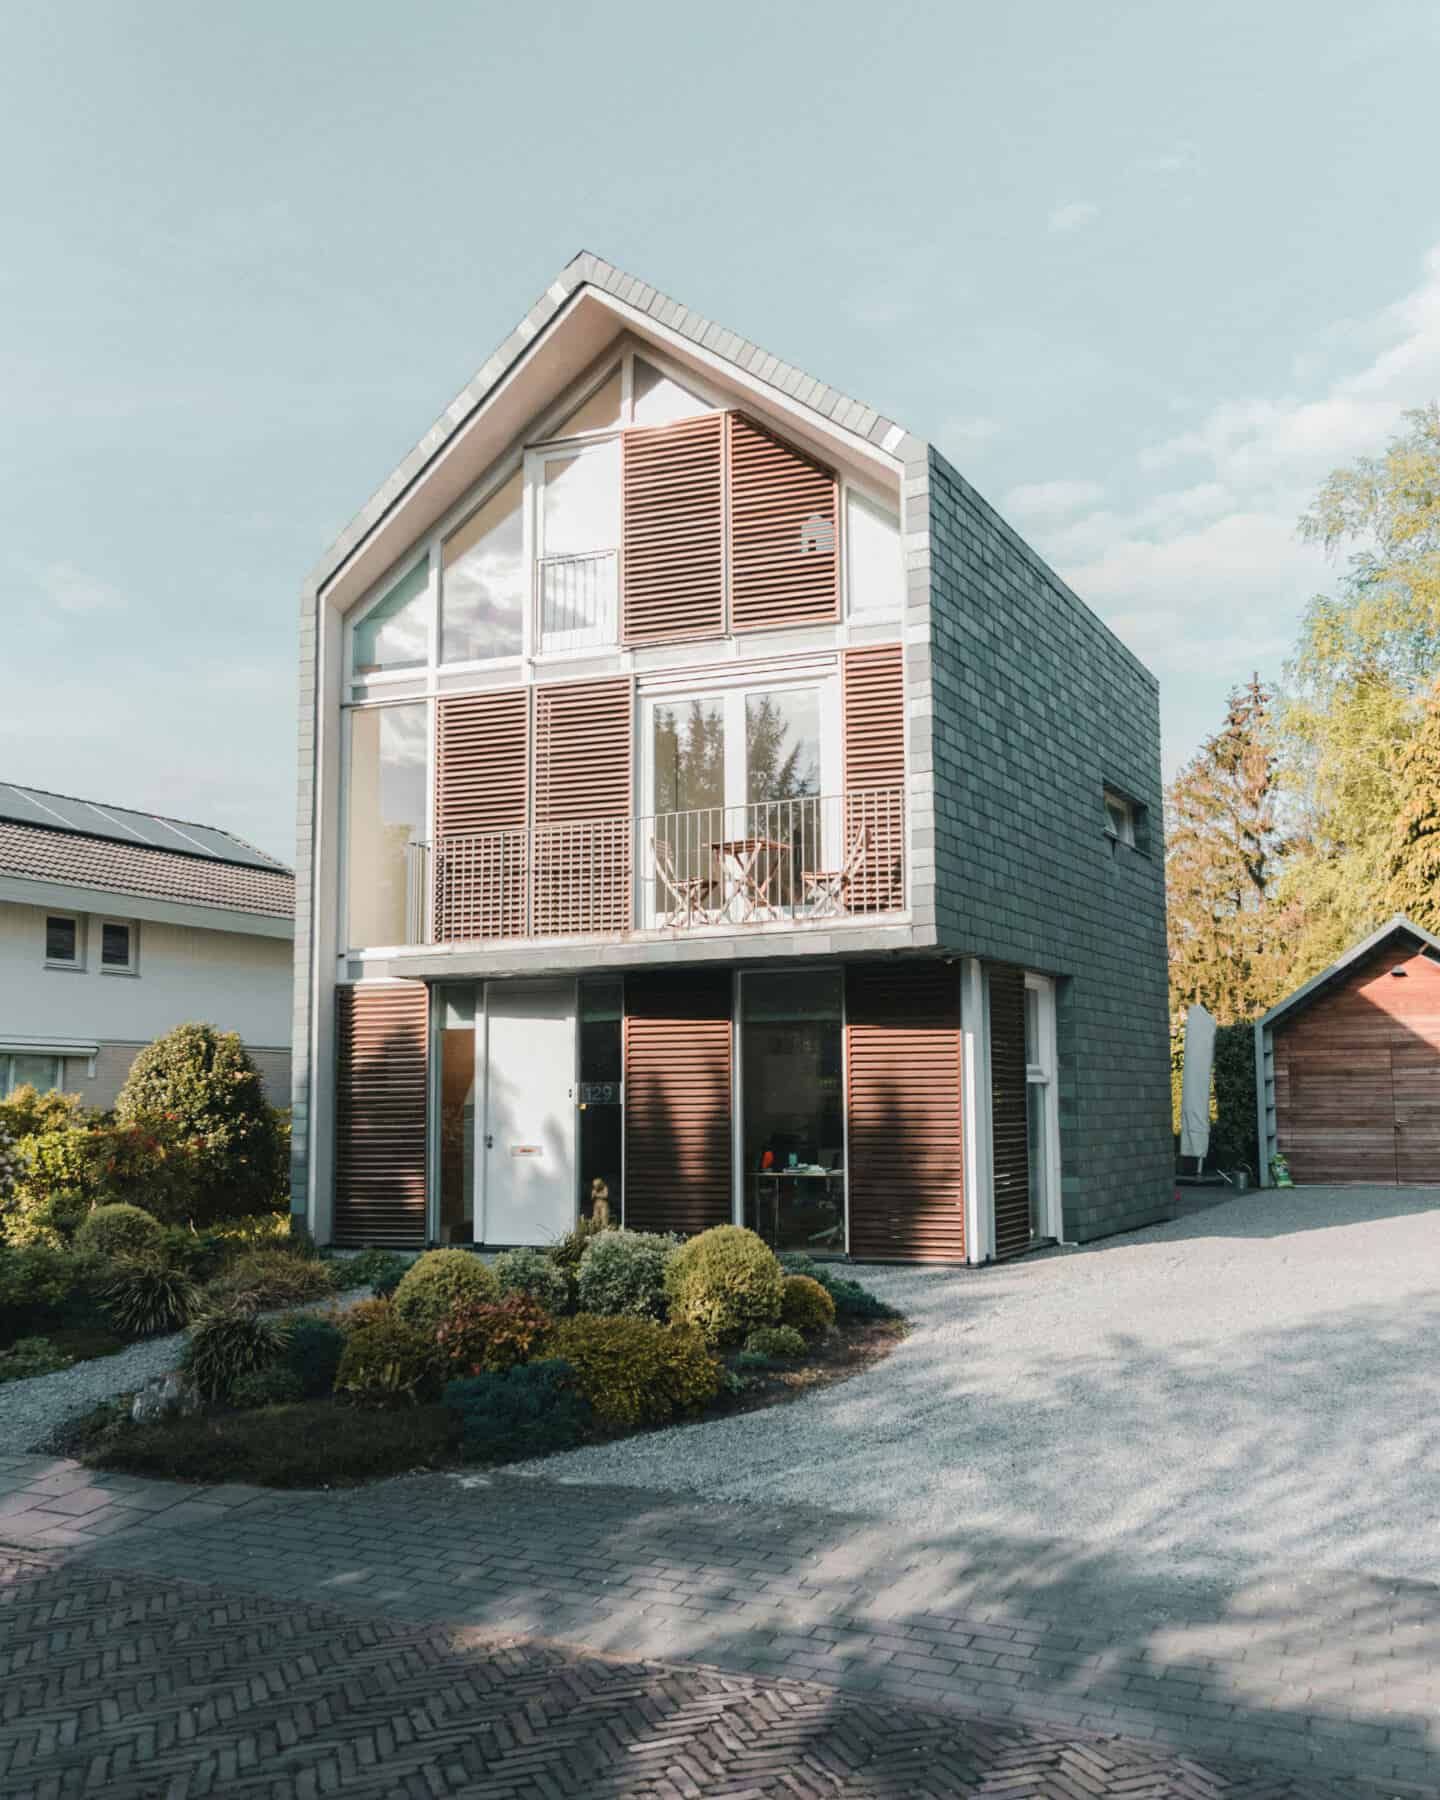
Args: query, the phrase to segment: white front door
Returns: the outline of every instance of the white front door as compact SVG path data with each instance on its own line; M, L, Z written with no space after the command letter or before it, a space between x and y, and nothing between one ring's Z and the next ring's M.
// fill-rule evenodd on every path
M574 1080L575 1076L575 986L572 982L535 984L487 983L485 1079L485 1119L479 1240L491 1245L546 1245L573 1226L576 1217Z

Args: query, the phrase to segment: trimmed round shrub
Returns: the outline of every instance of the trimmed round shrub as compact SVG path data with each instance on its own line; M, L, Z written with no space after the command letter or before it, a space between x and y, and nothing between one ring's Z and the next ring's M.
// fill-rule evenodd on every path
M78 1250L107 1258L161 1247L163 1229L153 1217L138 1207L121 1203L98 1206L84 1219L76 1234L75 1245Z
M804 1355L806 1351L805 1339L797 1329L787 1325L757 1327L746 1337L743 1355L756 1355L775 1360L793 1359Z
M835 1304L829 1293L817 1280L802 1274L790 1274L784 1280L780 1314L781 1325L791 1327L806 1336L820 1336L833 1327L836 1316Z
M708 1229L675 1250L666 1267L665 1284L672 1323L694 1326L712 1345L738 1342L755 1326L773 1323L779 1317L784 1277L775 1255L755 1233L732 1224Z
M583 1311L602 1315L643 1317L663 1319L666 1311L665 1268L680 1242L677 1237L630 1231L622 1228L607 1230L594 1236L586 1247L578 1265L577 1286L578 1304Z
M570 1303L570 1288L565 1276L553 1260L543 1252L532 1248L521 1247L504 1252L497 1257L494 1269L502 1296L516 1294L530 1297L551 1313L563 1312Z
M143 1337L177 1330L186 1323L201 1305L201 1291L188 1272L159 1247L115 1256L110 1262L101 1283L100 1296L104 1310L120 1331L130 1336Z
M475 1253L453 1248L428 1251L409 1267L394 1291L393 1302L397 1315L408 1325L424 1333L431 1334L459 1301L484 1302L499 1299L499 1288L495 1274Z
M299 1377L288 1367L276 1365L254 1370L235 1379L230 1390L230 1403L239 1409L252 1409L298 1402L304 1397L303 1385Z
M88 1312L98 1271L95 1259L45 1244L16 1245L0 1242L0 1320L4 1321L7 1335L30 1335L63 1321L67 1314Z
M459 1302L434 1331L437 1359L442 1370L456 1377L502 1371L528 1361L553 1326L551 1317L537 1301L518 1293L494 1302Z
M643 1319L582 1314L557 1324L545 1346L545 1355L567 1361L575 1370L579 1390L601 1420L624 1427L667 1422L677 1412L705 1406L721 1390L721 1366L696 1332L668 1327Z
M335 1379L335 1392L359 1404L380 1406L414 1402L433 1385L435 1374L435 1349L431 1338L404 1320L389 1301L375 1301L367 1304L377 1309L346 1333L344 1348Z
M575 1370L564 1361L552 1359L449 1382L444 1393L444 1405L460 1419L462 1450L468 1459L536 1456L573 1447L581 1441L592 1420L592 1409L579 1390Z
M201 1397L214 1402L227 1399L236 1380L247 1373L279 1363L288 1342L288 1332L282 1322L266 1317L240 1301L209 1307L196 1318L190 1329L180 1365L192 1378Z
M333 1265L277 1248L259 1248L243 1251L208 1286L207 1295L215 1301L243 1300L262 1308L290 1305L323 1298L335 1291Z
M284 1188L283 1135L264 1097L259 1071L237 1035L200 1022L179 1025L138 1053L115 1102L116 1119L122 1123L153 1118L170 1121L191 1143L197 1189L212 1193L220 1206L233 1214L264 1210Z
M296 1313L285 1316L281 1321L288 1333L288 1341L283 1358L283 1366L298 1382L300 1398L320 1398L332 1391L345 1347L345 1334L332 1319L307 1313Z

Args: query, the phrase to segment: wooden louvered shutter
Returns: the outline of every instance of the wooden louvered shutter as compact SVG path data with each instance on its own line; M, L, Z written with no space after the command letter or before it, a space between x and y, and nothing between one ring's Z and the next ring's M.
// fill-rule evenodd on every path
M738 412L727 417L729 478L730 620L732 630L739 631L834 620L839 617L838 486L835 476Z
M1001 1257L1027 1249L1031 1241L1027 1124L1024 971L997 965L988 968L992 1102L991 1124L994 1200L995 1255Z
M534 933L620 932L631 925L630 857L632 790L633 700L629 678L537 688L535 698Z
M712 414L657 428L631 429L622 435L622 639L628 644L719 636L724 631L724 415Z
M848 911L861 913L899 910L904 903L905 724L902 645L895 644L845 650L842 661L843 761L847 847L863 834L868 849L847 896Z
M333 1241L342 1245L420 1246L426 1239L426 1133L429 997L424 984L408 982L373 986L343 986L337 989L336 1163Z
M624 1073L625 1162L624 1223L633 1230L695 1232L732 1220L732 985L730 973L677 971L654 976L629 976L625 988Z
M524 689L442 698L438 705L434 842L434 936L440 943L525 935L528 931L528 838L526 828L528 757L528 697Z
M962 1142L961 1047L958 974L954 967L928 962L853 965L847 972L846 1019L850 1252L861 1259L962 1260L965 1254Z

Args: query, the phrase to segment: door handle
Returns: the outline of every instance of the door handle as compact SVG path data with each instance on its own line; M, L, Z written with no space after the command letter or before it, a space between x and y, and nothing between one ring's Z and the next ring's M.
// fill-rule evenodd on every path
M487 1133L485 1137L485 1148L489 1150L494 1148L494 1138L492 1134Z

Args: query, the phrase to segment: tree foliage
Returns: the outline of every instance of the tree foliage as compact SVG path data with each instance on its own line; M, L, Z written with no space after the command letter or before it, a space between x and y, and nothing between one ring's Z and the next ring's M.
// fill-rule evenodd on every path
M1417 730L1397 758L1397 801L1388 841L1386 905L1389 911L1403 913L1427 930L1440 932L1440 689L1432 692Z

